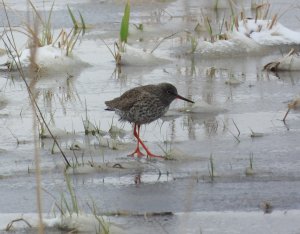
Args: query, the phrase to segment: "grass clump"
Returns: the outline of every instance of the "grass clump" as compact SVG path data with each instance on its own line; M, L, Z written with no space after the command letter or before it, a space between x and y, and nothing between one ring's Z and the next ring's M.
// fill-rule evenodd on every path
M211 153L209 160L208 171L209 169L209 176L211 180L211 182L213 182L216 175L215 174L215 167L213 157Z
M78 215L79 213L79 209L77 197L73 188L72 183L71 185L71 180L69 175L65 173L66 184L67 186L67 190L69 194L70 200L71 198L71 203L68 202L65 195L62 192L61 197L61 203L60 207L61 215L63 216L68 215L72 216L74 213Z
M129 33L129 29L130 9L130 2L131 1L127 0L124 10L124 12L121 23L119 37L119 41L114 43L113 49L110 48L104 40L102 40L105 45L108 49L114 58L116 65L120 65L121 63L121 53L124 53L125 51L125 46L127 42ZM144 26L140 26L141 31L142 30Z
M21 29L9 28L6 34L14 31L22 33L32 41L34 41L34 45L29 43L29 48L34 47L32 46L43 47L49 45L55 46L56 42L59 48L61 48L65 51L65 55L68 56L70 55L74 47L77 43L79 36L83 36L87 27L82 15L79 10L79 16L80 20L77 20L69 6L68 7L68 12L71 19L73 23L71 30L67 33L65 29L61 29L57 37L54 36L54 30L52 27L52 20L54 4L54 1L53 1L49 11L48 15L42 15L35 6L31 0L28 1L31 10L32 9L30 17L35 24L30 24L30 21L26 22L23 22ZM42 27L39 33L37 25ZM20 56L17 52L17 56L20 57Z
M249 157L249 166L247 167L245 172L246 176L250 176L254 175L253 162L253 154L252 151Z
M235 30L240 32L240 24L246 24L249 19L250 21L253 17L254 23L258 26L256 30L259 33L263 28L263 26L256 21L261 20L266 20L270 19L264 27L265 30L271 30L278 20L278 14L270 15L270 3L263 3L255 6L254 11L254 15L252 18L247 16L243 10L239 12L236 11L232 1L228 1L230 9L229 18L225 14L220 22L214 23L212 21L208 16L202 14L203 22L205 30L205 34L208 35L208 38L204 38L204 41L208 41L212 43L221 40L229 40L229 34ZM215 0L215 9L217 9L219 2ZM249 37L252 31L248 32L244 34ZM198 29L199 22L196 27Z
M110 232L110 227L108 223L104 220L102 216L97 215L97 209L96 205L94 201L92 201L92 206L89 205L90 208L94 216L98 223L98 227L95 230L97 234L109 234Z
M92 205L88 204L93 214L88 214L83 212L80 207L77 196L74 189L71 181L71 177L65 172L65 178L66 182L67 192L61 194L60 203L55 202L55 207L59 210L60 214L60 222L57 227L63 230L71 231L69 232L74 233L80 232L85 230L80 230L81 225L85 226L85 223L90 225L91 224L95 224L94 231L98 234L102 233L108 234L110 226L108 222L101 216L98 215L95 203L92 200ZM46 191L46 192L53 197L50 193ZM93 222L93 220L97 222Z
M93 134L91 135L95 136L96 134L100 134L98 135L103 136L107 134L106 132L100 129L100 123L97 125L92 123L89 118L88 115L88 111L86 101L85 102L85 119L82 119L83 126L85 131L85 135Z
M69 6L67 6L69 15L72 21L73 25L72 29L68 32L66 32L63 28L60 32L54 43L58 42L58 47L64 49L66 57L67 56L69 56L72 52L74 48L78 41L79 37L84 35L87 27L83 17L79 10L78 12L80 18L80 22L76 19L72 11Z
M40 36L33 27L28 23L24 23L25 25L25 30L30 37L36 39L38 47L42 47L43 46L52 44L53 40L53 31L51 27L51 21L53 10L54 5L54 1L53 1L48 15L44 20L41 14L40 14L33 3L29 0L28 2L33 11L32 16L32 18L36 19L42 26L42 32Z

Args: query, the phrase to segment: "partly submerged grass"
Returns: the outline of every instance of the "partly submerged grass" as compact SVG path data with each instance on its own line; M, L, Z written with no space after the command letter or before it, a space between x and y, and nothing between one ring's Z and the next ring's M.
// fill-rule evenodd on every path
M120 29L119 41L114 43L113 48L113 49L110 48L107 43L103 40L102 40L105 45L108 49L109 51L112 55L115 61L116 65L120 65L121 63L121 53L124 53L125 51L125 46L127 42L129 33L129 29L130 11L130 2L131 1L127 0L124 10L124 14L122 18Z
M127 0L124 11L124 16L123 14L120 30L120 43L127 43L128 35L129 31L129 27L130 11L130 2L131 1Z
M249 157L249 166L253 171L253 153L251 153Z
M95 218L98 222L98 226L95 231L96 231L97 234L99 233L104 234L109 234L110 232L110 228L109 223L104 220L103 217L98 215L97 212L97 208L95 203L92 199L92 206L89 205L89 206L91 210L94 215Z
M39 47L52 44L53 40L53 35L51 25L51 21L54 4L54 0L52 3L47 19L43 19L42 15L40 14L31 0L28 1L28 2L33 11L32 16L33 19L37 19L38 21L42 26L42 32L41 36L38 35L36 31L29 23L25 23L25 29L29 35L31 35L32 38L36 38L38 42L38 45Z
M67 5L69 14L72 20L74 29L76 30L81 29L83 30L83 33L85 33L86 27L86 25L83 17L80 11L78 11L80 18L81 23L78 22L78 20L76 20L76 18L73 13L69 6L70 5Z
M65 176L68 194L71 201L71 203L68 202L63 192L61 195L61 208L60 206L61 215L70 215L75 214L74 213L78 215L79 213L79 209L77 197L72 185L70 177L66 172L65 175Z
M60 213L62 219L68 217L72 218L74 214L76 216L83 215L87 215L87 213L84 213L80 207L79 200L78 202L77 196L72 184L70 175L68 173L64 173L67 188L67 192L65 193L61 193L60 203L55 202L55 204ZM98 226L95 226L95 232L100 234L101 233L108 234L109 232L109 224L102 216L98 215L97 209L94 201L91 198L92 202L92 205L88 204L92 212L93 216L97 222ZM53 198L54 196L48 192L46 193L50 194ZM73 230L72 231L76 232L79 230ZM80 223L77 224L80 226ZM63 228L67 228L69 227L65 227Z
M211 180L211 182L213 182L215 177L215 167L213 157L211 153L209 160L208 171L209 169L209 176Z
M28 1L31 10L32 8L31 15L29 15L29 19L31 19L35 22L40 26L40 31L33 25L26 21L22 25L21 30L10 28L9 27L9 31L16 31L22 33L32 41L35 41L37 47L42 47L48 45L54 45L58 42L58 47L65 50L65 55L68 56L71 54L74 48L78 41L79 36L83 36L86 30L87 26L82 15L80 11L78 12L80 20L77 20L72 10L68 6L68 12L73 24L73 26L68 33L65 29L61 29L61 30L57 37L54 37L54 30L52 27L52 18L54 5L54 1L53 1L50 9L48 15L43 16L37 9L31 0ZM33 45L28 45L31 47Z

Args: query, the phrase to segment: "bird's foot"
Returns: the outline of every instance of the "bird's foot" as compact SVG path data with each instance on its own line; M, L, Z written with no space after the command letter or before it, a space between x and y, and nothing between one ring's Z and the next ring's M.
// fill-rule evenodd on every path
M138 158L139 156L139 158L143 156L145 156L145 154L141 152L139 148L137 147L134 152L128 155L129 156L134 157L135 153L137 156Z
M157 155L156 155L152 153L148 150L147 151L147 157L154 158L165 158L163 156Z

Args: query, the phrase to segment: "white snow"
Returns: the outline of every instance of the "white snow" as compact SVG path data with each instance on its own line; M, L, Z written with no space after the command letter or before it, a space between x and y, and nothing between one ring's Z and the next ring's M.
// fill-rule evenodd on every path
M72 74L72 71L76 68L88 66L89 65L76 56L74 55L65 56L65 51L59 48L49 45L45 46L36 48L35 61L39 71L62 72L64 72ZM29 67L30 63L31 55L31 49L25 49L19 53L20 55L19 59L24 69L25 68Z
M143 51L142 49L138 49L128 45L129 44L126 44L125 51L120 53L121 57L121 65L140 66L152 66L164 64L170 62L169 60L157 57L152 54L153 53Z
M196 52L205 55L235 55L245 53L258 53L264 50L269 46L290 45L296 44L300 44L300 33L289 29L284 26L278 22L271 27L271 20L262 20L246 19L238 22L238 28L234 28L232 32L227 32L228 40L219 40L213 43L206 41L198 42L198 46Z

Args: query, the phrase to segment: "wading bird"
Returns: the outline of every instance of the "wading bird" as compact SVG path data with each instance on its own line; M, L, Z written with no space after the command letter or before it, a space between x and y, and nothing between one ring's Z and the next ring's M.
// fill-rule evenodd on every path
M148 85L136 87L127 91L119 97L109 101L106 101L107 108L104 110L113 111L119 115L121 121L127 121L134 124L134 135L137 140L137 145L135 151L128 156L134 156L135 154L140 157L145 155L140 151L140 144L144 149L149 157L161 157L150 152L143 142L140 138L140 127L142 124L146 124L150 123L164 115L167 111L172 101L178 98L188 102L194 103L194 102L179 95L177 91L176 87L169 83L162 83L155 85Z

